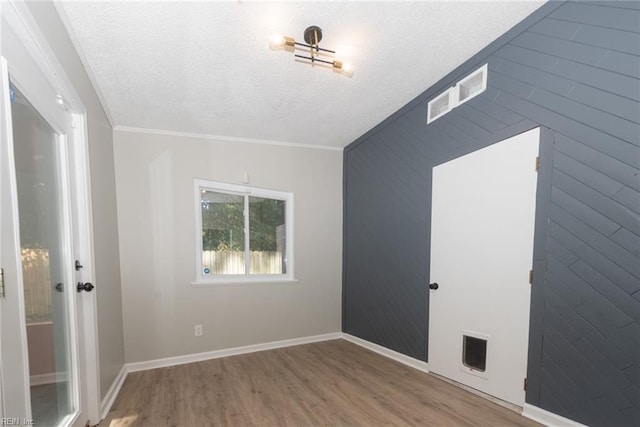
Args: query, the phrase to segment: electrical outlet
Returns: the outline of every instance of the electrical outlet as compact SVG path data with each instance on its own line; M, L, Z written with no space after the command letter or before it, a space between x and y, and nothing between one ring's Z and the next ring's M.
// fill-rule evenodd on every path
M194 336L199 337L203 335L203 325L194 325Z

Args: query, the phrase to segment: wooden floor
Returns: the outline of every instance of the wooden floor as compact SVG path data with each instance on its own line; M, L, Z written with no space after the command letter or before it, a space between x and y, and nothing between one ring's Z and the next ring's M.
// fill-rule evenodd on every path
M149 426L310 426L325 425L374 426L383 425L458 426L535 426L539 425L507 409L422 372L412 369L343 340L335 340L134 373L129 374L107 418L100 423L100 427Z

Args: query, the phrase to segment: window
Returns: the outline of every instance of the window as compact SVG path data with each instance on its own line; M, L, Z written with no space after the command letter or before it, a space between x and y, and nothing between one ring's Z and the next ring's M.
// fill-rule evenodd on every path
M195 180L197 242L196 251L197 282L203 283L230 282L281 281L293 280L293 235L293 195L289 193L201 180Z

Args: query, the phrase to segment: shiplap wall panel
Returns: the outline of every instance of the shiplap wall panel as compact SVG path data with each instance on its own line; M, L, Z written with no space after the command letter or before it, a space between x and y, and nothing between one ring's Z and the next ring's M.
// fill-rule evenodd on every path
M623 184L611 178L605 174L587 166L562 153L556 152L554 155L554 163L555 167L584 183L599 192L610 197L626 187Z
M483 112L467 104L464 104L457 109L457 113L473 124L478 126L489 134L493 133L504 128L505 127L504 123L494 119Z
M587 2L582 2L585 4L573 3L569 3L553 12L549 17L584 24L588 24L633 32L638 32L638 22L640 22L640 11L635 10L631 10L627 7L621 7L612 3L611 5L606 4L598 5ZM630 6L633 2L626 2Z
M572 80L563 78L545 71L534 69L509 60L497 58L490 62L494 71L499 72L503 74L530 84L535 87L540 87L561 95L566 96L575 89L576 83Z
M640 426L640 2L569 2L548 4L350 146L345 151L345 221L343 330L422 360L427 360L428 305L431 169L437 165L537 126L543 126L536 226L529 353L527 402L591 426ZM488 89L427 126L426 103L461 78L484 64L489 63Z
M581 260L572 263L571 268L576 275L581 278L617 307L626 313L629 317L633 318L636 324L640 324L640 302L634 298L629 298L627 293L617 286L610 280L585 262Z
M559 57L514 45L508 45L505 49L501 49L496 55L501 58L505 59L543 71L547 71L555 75L604 90L617 95L633 99L640 85L637 79L592 66L567 60L562 57Z
M560 25L575 26L578 30L569 36L573 40L595 46L606 48L614 51L618 51L635 55L640 55L640 43L634 33L607 28L585 25L572 24L565 21L557 21L556 25Z
M559 261L565 266L569 266L579 260L578 257L555 240L549 236L547 244L547 250Z
M576 84L567 96L571 99L584 104L591 105L595 108L601 111L607 112L620 118L626 119L630 121L637 121L640 116L640 104L639 102L613 95L607 92L580 84Z
M513 45L554 56L563 58L583 64L595 66L607 55L607 49L599 48L575 42L530 32L525 32L512 42Z
M547 18L547 19L541 21L531 27L528 31L535 34L539 34L567 40L575 39L579 31L584 25L582 24ZM589 43L595 46L600 46L596 43ZM597 28L596 26L591 28Z
M561 171L557 170L554 173L554 184L559 188L572 196L578 200L590 206L595 210L610 219L616 222L619 226L623 226L635 233L640 235L640 221L638 221L638 216L619 203L612 203L612 198L604 195L598 192L587 185Z
M640 258L640 236L636 235L625 229L621 228L615 233L611 236L614 241L627 250Z
M472 105L474 107L478 109L494 119L498 122L503 124L506 126L512 125L525 119L511 110L503 108L491 102L483 97L477 97Z
M640 69L640 59L635 55L622 53L609 50L603 59L598 64L599 67L633 77L637 76Z
M593 148L588 146L583 142L578 142L570 138L558 134L555 145L556 151L570 156L593 169L608 175L628 187L640 190L640 177L638 173L637 165L633 165L634 159L640 159L640 151L634 150L623 150L631 147L627 144L620 143L620 149L616 145L616 140L605 139L604 143L600 144L595 144ZM630 158L616 159L619 150L620 155L629 154ZM605 150L609 147L612 150L606 154L599 150ZM599 141L602 139L596 139L593 141Z
M636 78L618 74L604 69L590 66L573 62L559 58L555 70L559 75L574 79L578 82L597 87L615 94L632 99L640 88L640 84Z
M624 9L640 10L640 3L632 1L626 0L593 0L591 4L598 5L608 7L614 7Z
M612 197L628 208L632 210L637 214L640 214L640 193L636 192L636 191L629 188L624 188Z
M351 217L359 223L362 217L364 227L356 227L348 218L346 228L353 230L352 236L357 240L366 240L370 242L364 250L348 252L346 261L356 268L346 270L346 281L358 277L358 285L345 289L343 305L347 311L356 312L362 304L362 294L366 299L365 303L373 308L353 318L345 318L345 328L366 339L416 357L424 353L423 340L412 340L414 336L426 336L426 318L420 316L420 301L426 298L426 290L421 281L425 274L421 260L427 256L423 244L425 238L427 223L423 216L410 216L408 212L426 211L427 207L427 168L424 159L424 148L419 148L408 139L401 143L389 146L374 135L371 140L371 144L350 163L346 178L349 185L373 185L381 191L364 192L346 203L346 209L352 213ZM416 182L423 183L423 197L416 197L407 191ZM400 286L407 286L408 298L399 298L395 289ZM369 286L380 280L385 286ZM386 222L396 224L395 228L385 227ZM398 323L407 326L401 330L396 329ZM367 335L370 330L376 330L376 336ZM383 262L379 262L382 253L386 254ZM374 175L379 178L371 180Z

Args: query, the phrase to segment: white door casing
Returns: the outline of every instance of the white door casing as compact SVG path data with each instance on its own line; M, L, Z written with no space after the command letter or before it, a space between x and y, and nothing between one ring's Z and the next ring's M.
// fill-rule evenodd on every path
M4 407L4 416L29 418L30 414L26 335L24 324L24 304L20 262L20 239L18 223L14 157L13 150L7 71L46 120L62 134L67 152L62 153L68 192L64 197L70 217L68 228L73 232L67 248L69 257L80 260L84 268L72 274L73 279L68 283L72 333L78 340L72 340L74 373L78 387L73 396L79 409L76 416L68 419L65 425L82 426L89 420L93 425L99 421L100 395L98 368L96 300L96 291L79 293L74 291L75 281L94 282L94 262L87 133L86 111L65 72L52 51L25 3L9 0L0 6L2 35L0 49L3 59L3 73L1 96L0 185L2 200L1 224L2 246L0 251L2 266L10 272L7 283L14 288L11 297L21 299L8 310L2 309L9 305L7 300L0 302L0 326L2 330L2 350L0 367ZM22 324L11 333L7 333L6 319Z
M529 274L533 261L533 243L537 174L535 168L540 138L540 129L534 129L433 168L433 188L431 234L431 260L430 281L438 284L438 290L430 290L429 329L429 368L433 372L508 402L522 407L525 395L523 384L526 374L529 326L530 294ZM487 340L486 369L482 371L463 365L463 335Z

